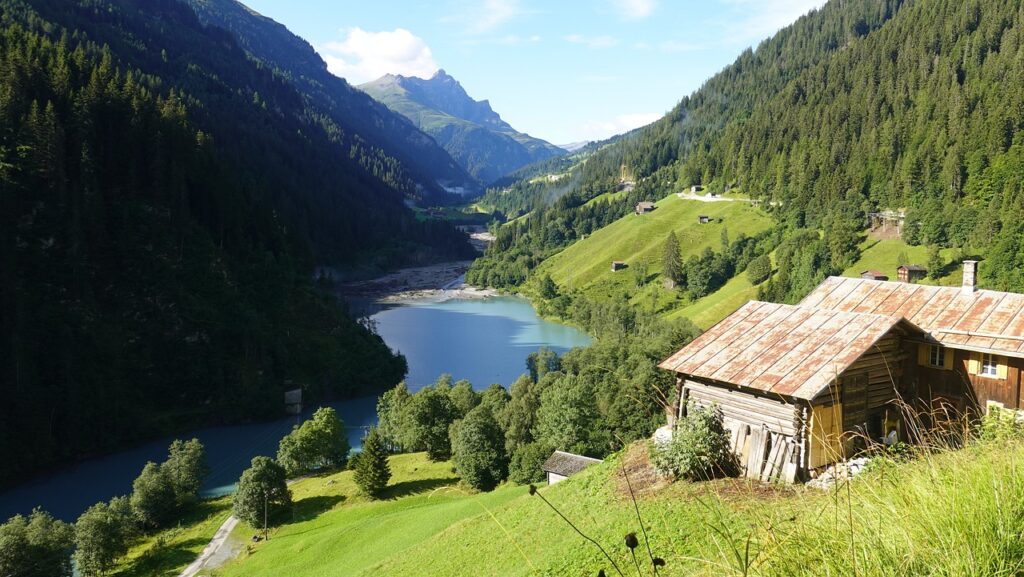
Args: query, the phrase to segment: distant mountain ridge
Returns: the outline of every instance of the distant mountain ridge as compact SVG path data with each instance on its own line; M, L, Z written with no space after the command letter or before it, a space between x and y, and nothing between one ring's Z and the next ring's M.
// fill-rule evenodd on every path
M328 71L327 65L308 42L290 31L284 25L258 13L237 0L180 0L193 8L203 23L228 30L250 55L284 76L314 105L330 115L343 131L352 132L344 136L366 149L361 153L368 163L379 163L381 155L396 158L404 165L393 169L396 180L413 180L417 186L405 192L411 196L425 196L427 201L435 201L442 188L450 189L459 188L472 193L479 189L478 183L431 138L418 129L402 115L396 113Z
M528 164L564 154L565 150L545 141L517 131L494 111L487 100L478 101L469 96L459 82L442 69L428 79L389 74L358 87L383 104L408 118L422 130L431 136L471 174L485 183L493 181Z

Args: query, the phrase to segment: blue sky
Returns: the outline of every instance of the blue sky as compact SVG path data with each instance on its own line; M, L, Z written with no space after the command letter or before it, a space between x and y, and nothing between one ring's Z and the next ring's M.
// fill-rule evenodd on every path
M329 64L331 71L357 85L388 73L427 77L440 67L459 80L473 99L489 99L494 109L515 128L557 144L605 138L656 120L739 54L813 8L820 7L825 0L437 0L430 1L386 0L347 2L335 0L241 0L255 10L278 21L309 41Z

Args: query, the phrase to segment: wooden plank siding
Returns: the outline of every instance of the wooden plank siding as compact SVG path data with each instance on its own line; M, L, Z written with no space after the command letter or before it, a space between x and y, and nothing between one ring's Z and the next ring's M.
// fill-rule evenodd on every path
M929 366L917 362L913 364L913 375L908 375L916 391L916 395L926 402L930 401L930 408L934 410L939 402L953 404L960 413L973 412L984 413L990 401L1000 403L1007 409L1024 409L1024 384L1021 377L1024 370L1024 360L1014 357L1000 356L998 361L1006 366L1006 379L988 377L972 373L970 369L971 359L980 353L953 348L953 365L951 369ZM920 346L930 346L921 342Z

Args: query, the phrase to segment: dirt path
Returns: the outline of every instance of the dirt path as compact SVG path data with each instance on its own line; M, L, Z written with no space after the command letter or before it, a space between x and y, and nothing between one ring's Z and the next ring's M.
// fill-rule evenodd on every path
M198 558L181 572L177 577L195 577L203 569L211 569L219 566L236 555L241 548L241 544L228 542L231 533L239 521L233 514L223 523L209 543L204 549Z

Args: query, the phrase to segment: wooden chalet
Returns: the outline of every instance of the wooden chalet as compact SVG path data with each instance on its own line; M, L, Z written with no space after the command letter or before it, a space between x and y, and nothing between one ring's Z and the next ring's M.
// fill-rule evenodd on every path
M668 412L669 426L685 416L688 406L718 406L731 433L732 446L747 476L764 480L782 479L790 482L855 452L863 443L906 436L903 407L912 406L925 412L943 407L966 413L985 411L992 407L1020 410L1024 396L1024 295L975 289L975 262L966 261L963 287L938 287L860 278L829 277L796 306L751 301L659 365L678 374L676 394Z
M860 272L860 277L865 279L885 281L889 280L889 277L883 272L871 269L873 270L868 270Z

